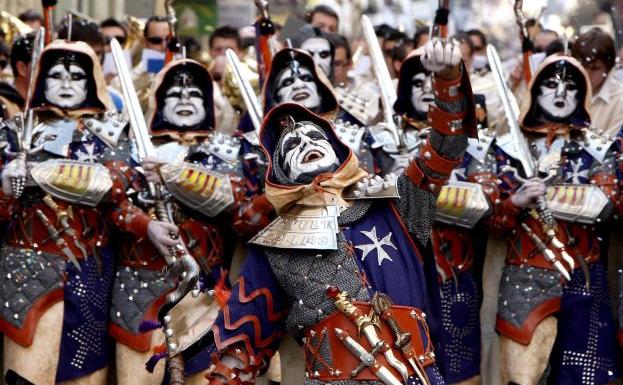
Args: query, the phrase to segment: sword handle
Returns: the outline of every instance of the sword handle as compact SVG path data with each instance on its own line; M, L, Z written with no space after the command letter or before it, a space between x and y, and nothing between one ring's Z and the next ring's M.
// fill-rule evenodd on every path
M185 385L185 371L184 367L185 365L184 360L181 354L178 354L167 361L168 370L170 379L170 385Z

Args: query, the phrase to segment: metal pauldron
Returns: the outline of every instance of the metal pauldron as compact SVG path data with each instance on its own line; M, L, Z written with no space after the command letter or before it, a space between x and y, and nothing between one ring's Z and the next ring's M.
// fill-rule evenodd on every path
M235 200L231 183L230 178L226 175L211 171L200 165L183 162L166 164L159 169L164 182L171 194L178 200L190 208L196 210L209 217L215 217L233 204Z
M70 160L58 159L44 161L34 166L31 171L31 175L36 184L46 192L54 197L73 204L79 204L92 207L97 206L113 186L113 182L107 168L101 164L97 163L89 163Z
M443 187L437 199L437 221L443 223L460 226L466 228L472 228L490 211L491 207L481 185L476 183L456 181L452 181Z
M583 185L564 184L548 186L546 194L548 205L555 218L565 221L586 224L592 224L607 219L611 214L613 207L609 199L603 191L597 185Z

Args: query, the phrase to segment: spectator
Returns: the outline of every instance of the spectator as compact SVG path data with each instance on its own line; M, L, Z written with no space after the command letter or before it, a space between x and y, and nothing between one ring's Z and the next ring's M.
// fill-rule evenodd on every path
M481 30L477 29L472 29L466 32L469 36L469 37L472 42L474 54L481 54L486 56L486 52L487 40L486 36Z
M337 13L330 7L325 5L318 5L311 10L311 11L307 13L306 21L314 27L318 28L324 32L329 33L337 33L339 29L339 17Z
M584 34L580 35L573 46L572 55L581 62L588 74L592 89L593 95L590 112L593 126L606 135L614 137L623 126L623 84L615 78L613 71L616 59L616 53L614 41L610 35L597 28L593 28Z
M229 26L223 26L216 29L209 38L209 53L211 58L215 58L219 56L225 55L225 51L229 48L235 51L240 58L242 51L242 42L237 30Z
M559 35L555 31L549 30L543 30L538 32L534 40L534 52L537 53L545 52L548 46L552 43L559 39Z
M473 61L474 47L470 35L464 32L458 32L452 37L460 42L460 49L462 56L463 61L467 69L471 73L473 69Z
M351 47L348 41L344 36L338 35L331 35L331 41L334 47L334 60L333 64L334 86L347 87L349 83L348 73L352 68L352 52Z
M119 42L122 47L124 46L127 40L127 32L123 25L114 18L109 18L104 20L100 24L101 32L104 38L105 45L104 48L106 52L110 52L110 41L114 38Z
M170 32L170 28L166 18L161 16L152 16L146 21L144 30L145 48L161 52L166 52L167 42Z
M100 58L100 60L103 60L104 46L104 38L98 24L84 19L73 20L72 24L71 41L82 41L88 44ZM68 29L67 23L63 22L58 30L58 39L67 39Z
M28 9L17 16L20 20L29 26L34 30L37 29L43 25L43 18L41 14L33 9Z
M425 45L428 42L429 38L430 29L427 25L423 27L419 28L414 35L413 40L414 44L414 48L418 48Z

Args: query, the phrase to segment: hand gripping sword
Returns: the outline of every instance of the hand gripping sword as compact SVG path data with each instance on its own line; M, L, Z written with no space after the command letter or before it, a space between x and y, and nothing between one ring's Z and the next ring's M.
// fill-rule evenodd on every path
M374 28L368 16L362 15L361 19L363 32L370 54L374 74L380 89L380 96L383 109L384 119L384 123L394 137L395 142L402 153L405 149L404 136L400 127L399 118L394 112L393 106L397 98L397 94L387 67L382 51L375 33Z
M523 135L519 126L519 108L516 100L506 83L500 59L494 46L489 44L487 47L487 55L494 79L495 84L508 122L510 134L514 147L513 149L514 155L521 165L525 179L520 176L518 170L509 166L504 167L501 171L508 172L506 171L514 172L516 179L522 183L529 179L534 178L538 176L538 168L530 152L527 141ZM562 275L567 280L571 280L569 271L573 270L575 266L574 260L567 252L564 244L557 239L556 234L556 222L547 204L545 197L543 196L537 200L539 218L544 225L544 229L552 244L560 253L565 262L570 268L568 271L561 262L556 260L550 260L549 256L553 255L553 253L543 253L545 256ZM543 181L545 182L554 176L551 172Z
M380 339L375 328L379 325L373 321L372 317L363 314L363 312L350 301L346 292L340 292L336 287L328 287L327 294L334 302L336 308L358 327L359 333L365 335L368 341L373 347L382 342L383 349L381 350L389 364L397 370L402 376L406 383L409 377L407 368L402 361L398 360L389 346L386 342Z
M114 61L120 81L129 117L131 130L135 138L140 163L146 156L155 156L155 150L151 141L137 95L120 45L116 39L112 39L111 46ZM197 283L200 269L197 263L189 253L184 244L180 242L174 249L171 255L164 257L173 274L178 274L180 278L176 289L167 295L167 301L171 304L177 303L184 297L191 294ZM167 362L172 384L185 384L184 360L180 353L179 354L169 358ZM149 186L156 203L156 213L159 220L170 223L174 223L162 197L162 186ZM168 349L174 349L171 345L167 340Z
M241 68L240 60L232 49L226 49L226 56L229 63L232 67L234 76L238 84L249 115L252 121L258 139L259 141L261 124L263 117L263 113L257 98L251 85L247 78L244 77Z

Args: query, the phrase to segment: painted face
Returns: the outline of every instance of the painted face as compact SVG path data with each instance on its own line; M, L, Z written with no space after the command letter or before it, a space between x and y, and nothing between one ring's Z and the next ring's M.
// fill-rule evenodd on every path
M45 97L49 103L59 107L69 109L78 107L87 99L87 77L85 71L78 64L70 64L68 68L63 64L60 63L53 66L49 71L45 80Z
M412 80L411 103L415 110L420 114L425 114L428 112L429 106L434 104L434 97L432 85L432 77L423 72L414 75Z
M318 37L314 37L304 41L301 45L301 49L308 52L312 57L314 61L323 71L327 76L330 76L332 64L331 49L329 41L323 38Z
M292 102L300 104L309 109L314 109L319 107L321 102L316 82L310 70L305 67L298 67L294 68L288 67L279 74L276 82L277 86L276 101L280 104L288 102Z
M286 176L292 180L299 183L308 183L312 181L314 177L322 173L335 171L339 166L339 160L326 135L322 130L313 124L308 123L298 127L284 135L281 139L280 147L281 167L284 171Z
M537 100L538 104L545 114L557 120L565 119L571 116L578 106L578 86L574 80L569 76L565 76L558 74L544 80L540 87L540 93Z
M175 85L167 90L164 102L163 113L163 119L168 122L173 124L178 127L191 127L199 124L206 118L206 111L204 106L203 91L191 83L190 85Z

